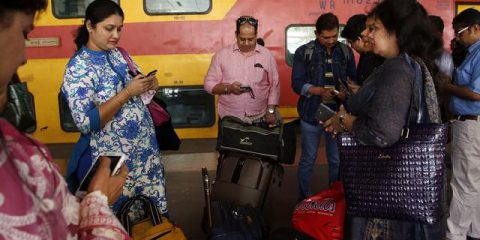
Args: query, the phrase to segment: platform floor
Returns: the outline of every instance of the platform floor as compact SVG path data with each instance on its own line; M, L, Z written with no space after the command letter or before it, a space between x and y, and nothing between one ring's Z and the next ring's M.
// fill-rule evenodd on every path
M163 155L165 163L167 191L167 195L170 215L171 219L181 226L185 233L188 239L195 240L206 239L200 227L203 213L204 201L204 196L201 172L201 167L208 167L211 176L215 176L215 172L217 161L217 153L214 151L215 147L215 139L208 139L206 140L184 140L180 150L175 152L165 152ZM284 226L290 226L291 215L296 204L298 189L296 177L296 171L300 153L300 142L297 140L297 149L296 160L293 165L283 165L285 171L281 191L281 196L275 196L275 203L271 220L272 225L272 229ZM313 192L317 192L327 188L328 180L328 175L323 140L322 140L312 179ZM71 151L72 145L47 145L64 174L65 173L69 155ZM450 200L451 192L448 197Z
M185 233L188 239L195 240L205 239L205 236L201 229L201 221L203 213L204 201L204 195L201 171L201 167L207 167L211 176L215 176L215 171L217 163L217 154L215 151L215 139L204 139L202 140L183 140L180 151L174 151L164 152L163 157L165 162L167 193L169 212L171 219L181 226ZM299 146L300 142L298 140L297 147L296 162L292 165L283 165L285 171L281 189L281 196L275 196L275 204L271 219L272 229L282 226L290 226L291 215L295 205L298 193L296 174L297 165L300 154ZM324 144L322 142L317 161L312 179L313 191L316 192L326 188L328 181L328 176L324 150ZM65 174L69 156L73 146L72 144L53 144L48 146L55 160L60 167L61 171Z
M200 227L203 211L204 203L204 196L202 178L200 170L204 165L209 169L210 176L215 176L216 160L216 153L193 154L172 155L168 155L166 162L167 192L170 214L173 220L181 225L189 239L206 239ZM275 203L271 220L273 229L282 226L290 226L291 214L296 203L298 188L296 178L296 166L292 166L284 165L284 176L280 192L282 196L274 196ZM315 167L313 179L314 192L319 191L327 187L328 178L326 165L320 164Z

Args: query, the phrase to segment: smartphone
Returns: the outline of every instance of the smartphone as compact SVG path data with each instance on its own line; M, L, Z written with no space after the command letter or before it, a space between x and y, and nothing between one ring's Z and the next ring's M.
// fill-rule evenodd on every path
M152 76L156 74L157 70L154 70L150 72L145 76L148 77Z
M316 112L316 116L317 120L322 121L320 122L324 122L326 121L335 115L335 111L334 111L326 105L322 103L320 103L318 108Z
M252 88L249 86L241 86L240 89L245 92L252 91Z
M85 196L87 193L88 187L100 163L100 162L98 158L93 165L90 168L85 176L82 180L79 187L78 188L75 192L76 196L81 198ZM110 158L111 160L110 168L111 172L111 176L118 174L122 165L125 161L127 157L125 154L113 154L111 155L105 155L105 156Z

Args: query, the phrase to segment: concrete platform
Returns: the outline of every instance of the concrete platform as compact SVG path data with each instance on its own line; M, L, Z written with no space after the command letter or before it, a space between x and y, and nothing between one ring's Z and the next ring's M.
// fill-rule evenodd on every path
M169 207L169 211L171 219L181 226L188 238L194 240L205 239L205 236L201 229L201 221L203 214L203 208L205 204L203 186L201 172L201 167L208 167L211 177L215 176L215 171L217 163L217 154L215 151L215 139L204 139L200 140L183 140L180 151L163 152L163 157L165 162L167 193ZM300 143L298 140L296 160L293 165L283 165L285 171L281 189L281 196L275 196L275 204L271 218L272 228L276 228L282 226L289 226L292 212L296 203L298 192L296 176L297 163L300 156ZM323 144L322 142L312 179L313 191L317 192L327 187L328 178L328 174ZM73 144L55 144L48 146L54 157L62 172L66 174L66 169Z
M166 161L167 194L168 198L169 208L171 218L183 228L188 239L205 239L205 236L200 227L203 213L204 201L204 196L202 178L200 169L205 166L209 169L210 176L215 176L216 160L216 153L211 153L197 154L190 154L168 155ZM271 221L273 229L282 226L290 226L291 215L295 206L298 193L295 165L284 165L285 172L281 188L281 196L274 196L275 202ZM323 164L318 164L315 168L312 180L313 186L313 191L317 192L327 187L328 181L327 165Z

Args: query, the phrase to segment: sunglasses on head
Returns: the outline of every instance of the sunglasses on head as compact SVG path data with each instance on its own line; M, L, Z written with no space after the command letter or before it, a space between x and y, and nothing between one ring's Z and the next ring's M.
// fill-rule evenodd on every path
M258 24L258 20L252 17L248 16L242 16L237 19L237 23L240 25L244 24L248 22L251 25L256 26Z

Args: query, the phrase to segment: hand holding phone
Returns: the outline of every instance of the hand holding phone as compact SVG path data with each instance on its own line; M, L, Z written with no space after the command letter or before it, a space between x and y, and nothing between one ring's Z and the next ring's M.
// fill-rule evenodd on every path
M96 173L96 172L99 167L101 161L99 157L90 168L85 176L82 180L80 184L75 193L76 197L82 197L86 195L88 191L89 186ZM104 157L109 157L110 161L110 176L114 176L118 174L119 173L121 168L127 157L125 154L112 154Z

